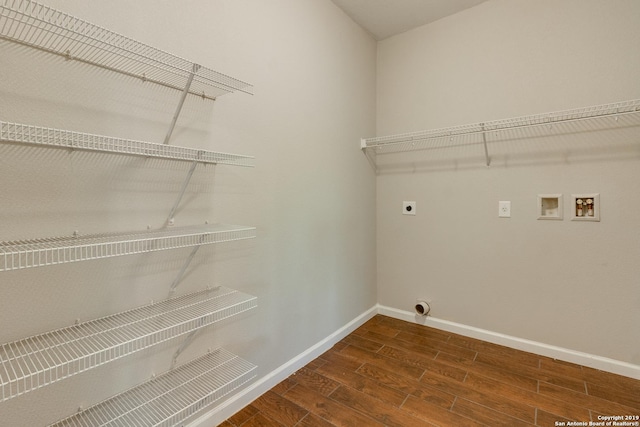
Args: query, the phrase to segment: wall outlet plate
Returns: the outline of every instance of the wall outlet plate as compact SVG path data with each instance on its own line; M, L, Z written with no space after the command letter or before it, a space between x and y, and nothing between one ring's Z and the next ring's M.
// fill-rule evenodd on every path
M562 194L538 194L537 198L538 202L537 206L538 218L540 220L563 220L563 199Z
M402 213L405 215L416 215L416 202L414 201L403 201L402 208Z
M509 201L499 201L499 205L498 216L500 217L507 218L511 217L511 202Z
M571 221L593 221L600 222L600 206L599 193L588 193L584 194L571 194Z

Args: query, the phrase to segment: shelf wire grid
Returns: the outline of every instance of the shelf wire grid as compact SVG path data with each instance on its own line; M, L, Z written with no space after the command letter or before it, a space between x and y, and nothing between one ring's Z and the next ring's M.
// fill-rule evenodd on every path
M182 58L39 3L28 0L0 0L0 38L79 61L174 89L183 91L192 73L195 73L188 93L213 100L216 96L231 92L239 91L251 94L252 85L229 76L201 66Z
M382 154L401 151L408 151L429 148L430 143L438 143L437 147L441 148L445 146L440 142L460 137L477 135L479 138L472 143L482 143L481 135L489 135L506 131L526 128L546 126L550 135L554 133L553 125L557 124L575 122L640 113L640 100L630 100L616 103L606 104L561 111L492 121L481 123L477 123L430 130L386 136L367 138L362 139L362 149L376 149L376 153Z
M175 160L193 161L201 163L214 164L222 164L249 167L253 167L254 157L234 154L200 150L191 148L104 136L59 129L0 121L0 141L4 142L19 143L41 146L75 149L110 153L134 155Z
M211 225L173 228L126 234L120 233L112 233L58 237L14 241L0 242L0 271L6 271L112 257L226 242L248 239L256 237L256 228L233 225L217 224Z
M257 367L225 350L218 349L142 384L86 409L74 415L50 425L49 427L120 427L143 426L165 427L174 426L200 411L255 378Z
M257 298L225 287L219 287L185 295L124 312L9 343L0 346L0 402L4 401L142 350L247 311L257 306Z

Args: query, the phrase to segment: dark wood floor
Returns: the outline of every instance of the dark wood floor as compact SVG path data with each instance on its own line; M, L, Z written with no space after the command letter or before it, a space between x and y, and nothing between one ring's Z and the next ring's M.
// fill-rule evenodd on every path
M220 426L224 427L317 426L351 426L355 427L386 426L418 427L423 426L557 426L570 421L598 421L598 415L640 415L640 381L536 355L378 315L369 321L321 356L269 391Z

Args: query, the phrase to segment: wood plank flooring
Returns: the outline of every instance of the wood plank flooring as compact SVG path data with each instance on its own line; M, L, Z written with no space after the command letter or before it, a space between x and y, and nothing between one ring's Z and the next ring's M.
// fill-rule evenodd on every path
M359 328L321 356L304 367L223 423L220 427L312 427L359 427L388 426L409 427L432 426L550 426L571 425L568 421L599 422L599 416L640 416L640 381L553 359L378 315Z

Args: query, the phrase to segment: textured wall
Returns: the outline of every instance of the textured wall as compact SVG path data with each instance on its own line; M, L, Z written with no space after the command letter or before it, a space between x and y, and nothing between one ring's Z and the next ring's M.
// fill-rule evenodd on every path
M616 130L594 132L594 123L577 123L563 128L559 137L547 138L541 129L530 129L499 138L490 135L491 167L486 168L482 145L468 145L472 138L439 141L441 148L407 154L378 156L380 166L377 184L379 303L393 308L411 310L416 298L432 299L432 316L474 327L640 365L638 287L640 249L639 198L635 196L640 170L639 119L622 118L608 123ZM493 1L378 43L377 136L439 128L640 98L640 56L638 52L640 3L633 1ZM576 222L569 219L568 198L575 193L601 193L601 222ZM563 193L566 218L562 221L537 221L537 193ZM402 200L416 200L417 216L401 216ZM497 218L499 200L512 202L512 218Z
M375 248L375 182L373 169L356 147L359 136L375 132L375 42L328 0L277 0L268 2L235 0L160 2L154 0L93 2L58 0L47 4L255 85L255 95L229 94L212 103L189 96L174 134L173 144L256 156L254 170L220 165L197 168L176 217L176 225L224 222L257 226L258 239L200 248L177 293L184 293L219 284L258 296L258 309L206 329L179 359L181 363L220 345L259 366L258 376L265 375L340 328L376 303ZM189 168L188 163L4 144L0 146L0 240L105 232L159 228L165 220ZM0 41L0 120L157 142L161 143L181 94ZM166 298L171 283L190 252L185 249L3 273L0 278L0 339L3 343L73 324L75 319L88 320ZM44 425L168 369L179 339L0 404L3 425L22 426Z

